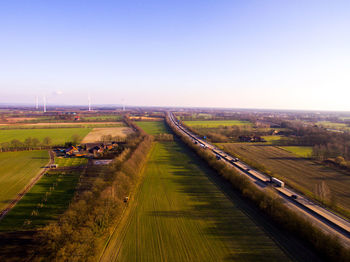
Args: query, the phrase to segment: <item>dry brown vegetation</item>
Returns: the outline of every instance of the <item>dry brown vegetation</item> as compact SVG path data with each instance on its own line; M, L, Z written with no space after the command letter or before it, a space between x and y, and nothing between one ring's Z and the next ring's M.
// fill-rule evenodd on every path
M114 127L112 128L95 128L83 139L82 143L91 143L101 141L104 136L110 136L114 137L116 136L124 138L128 135L132 133L134 131L129 127Z
M6 122L7 121L10 123L15 123L25 121L35 120L38 118L26 117L10 117L6 118Z

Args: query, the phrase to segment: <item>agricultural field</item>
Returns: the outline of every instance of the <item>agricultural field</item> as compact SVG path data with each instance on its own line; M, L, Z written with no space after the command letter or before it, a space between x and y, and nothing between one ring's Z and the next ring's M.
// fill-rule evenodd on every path
M212 114L204 113L195 113L190 116L191 118L197 120L210 119L214 116ZM180 120L184 120L185 118L185 117L177 112L177 116Z
M112 127L110 128L94 128L87 136L86 135L82 141L82 143L92 143L101 141L104 136L110 136L114 137L116 136L124 138L129 134L130 134L134 131L129 127Z
M103 115L99 116L82 116L82 119L85 121L119 121L123 118L122 117L121 115Z
M42 122L44 123L24 124L14 124L10 125L6 124L0 124L0 130L17 129L32 129L63 128L84 128L105 127L122 127L126 125L122 122L50 122L46 123Z
M350 131L350 127L346 124L344 123L340 123L325 121L320 121L316 123L318 125L327 128L342 131Z
M267 142L264 144L277 145L278 145L288 140L290 138L286 137L277 135L271 135L269 136L262 136L262 138Z
M314 198L315 186L325 181L331 192L335 197L337 202L340 206L350 212L350 194L349 190L350 186L350 177L349 173L332 169L321 165L307 159L299 157L292 153L290 153L283 149L273 146L258 145L237 143L238 144L230 143L232 144L221 145L225 151L233 154L244 159L250 159L264 167L275 176L282 179L289 185L309 196Z
M204 121L199 120L197 121L184 121L184 125L185 123L187 126L196 128L197 127L203 127L210 128L224 126L252 126L252 123L247 121L233 120L202 120Z
M11 123L26 122L34 121L38 120L38 118L30 117L8 117L7 116L6 121Z
M41 143L45 137L49 137L52 139L51 144L54 145L62 145L66 142L72 142L72 136L75 135L79 136L82 139L93 129L89 128L50 128L48 129L20 129L4 130L0 130L0 143L7 142L11 142L14 138L22 142L29 137L33 138L37 138Z
M134 122L147 133L151 135L155 135L165 133L170 133L170 131L167 126L166 126L164 121L137 121L139 122Z
M290 260L274 241L234 203L229 200L207 177L212 171L202 166L201 160L190 151L177 143L171 142L169 143L156 143L151 153L143 174L143 180L135 196L131 196L129 204L129 215L122 220L117 230L113 235L101 261L288 261Z
M279 148L281 148L298 156L306 158L310 157L312 153L312 147L306 146L283 146Z
M56 157L55 160L55 164L57 164L59 168L62 167L76 167L85 165L88 163L88 159L86 158L80 158L74 157L68 158L60 157Z
M44 175L31 189L17 204L0 222L0 231L12 231L33 229L34 227L42 226L55 219L62 213L64 212L73 196L79 178L79 174L73 173L62 174L60 173L50 173Z
M134 120L143 121L163 121L164 118L160 117L156 117L140 116L130 116L130 119Z
M49 161L49 155L47 151L43 150L38 150L34 151L6 152L0 153L0 210L4 209L8 204L12 200L16 198L17 194L21 192L30 182L33 178L37 176L42 169Z

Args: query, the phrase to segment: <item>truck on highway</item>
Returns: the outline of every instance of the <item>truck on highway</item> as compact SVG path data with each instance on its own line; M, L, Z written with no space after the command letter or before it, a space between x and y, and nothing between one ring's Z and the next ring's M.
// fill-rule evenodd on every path
M284 187L285 183L282 181L274 177L271 177L270 182L275 185L279 187Z

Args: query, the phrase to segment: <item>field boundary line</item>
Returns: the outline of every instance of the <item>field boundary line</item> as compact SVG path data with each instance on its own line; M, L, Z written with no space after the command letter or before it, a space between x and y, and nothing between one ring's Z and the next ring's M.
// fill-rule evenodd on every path
M109 236L99 257L98 261L101 261L102 258L105 254L105 252L112 238L115 234L117 231L121 229L120 226L121 222L127 218L123 215L128 211L128 217L133 209L134 210L135 204L136 206L136 201L132 201L132 207L128 208L129 205L125 205L119 220L118 220L116 225L113 229ZM141 177L140 179L134 188L130 193L129 196L134 195L135 197L135 192L137 193L144 179L144 173L147 162L148 163L151 153L154 151L155 145L158 142L153 142L153 144L150 150L147 155L146 160L143 165L140 171ZM119 245L118 252L116 253L116 257L118 257L120 251L121 245ZM129 221L125 221L125 225L127 222Z
M26 185L24 189L19 193L18 193L16 198L11 201L7 207L0 212L0 221L4 218L9 211L22 199L25 195L41 178L49 168L47 167L54 163L54 154L52 150L50 150L48 151L49 155L49 161L46 165L46 166L43 170L39 171L39 174L32 179L29 183L30 184Z

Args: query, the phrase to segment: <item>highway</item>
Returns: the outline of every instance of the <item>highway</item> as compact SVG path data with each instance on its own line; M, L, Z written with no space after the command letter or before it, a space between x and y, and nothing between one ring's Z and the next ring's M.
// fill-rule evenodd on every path
M291 188L286 187L282 181L278 180L283 185L279 184L271 183L271 177L259 171L254 169L240 160L230 155L192 133L181 125L178 122L172 112L168 112L168 116L176 128L183 134L192 139L193 143L201 147L212 151L218 159L225 161L240 174L245 176L257 185L258 189L263 190L268 186L273 188L283 200L283 203L305 217L311 220L314 224L324 231L338 237L346 246L350 247L350 222L302 195Z

